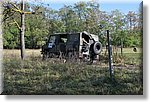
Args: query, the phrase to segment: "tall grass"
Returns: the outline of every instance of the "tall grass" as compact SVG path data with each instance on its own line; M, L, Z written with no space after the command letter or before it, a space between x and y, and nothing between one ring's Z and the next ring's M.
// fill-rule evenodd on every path
M4 64L4 90L3 94L9 94L13 95L24 94L30 95L31 94L37 94L35 95L41 94L41 95L45 94L49 94L51 95L56 94L60 95L64 94L69 95L82 95L80 94L88 95L86 94L95 95L135 95L139 94L142 95L143 93L143 83L142 70L141 66L137 66L133 68L120 68L114 67L115 69L114 68L115 73L114 80L111 80L109 76L109 69L107 66L103 67L99 64L90 65L86 65L86 63L80 63L72 62L64 63L57 59L50 59L46 61L42 61L42 60L39 54L35 55L32 54L23 61L18 58L19 57L8 55L10 56L5 56L3 64Z

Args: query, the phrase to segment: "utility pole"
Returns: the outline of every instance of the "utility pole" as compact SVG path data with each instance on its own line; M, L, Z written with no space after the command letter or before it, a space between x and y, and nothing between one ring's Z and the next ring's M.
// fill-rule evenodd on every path
M24 0L22 0L21 3L21 12L22 10L21 17L21 25L20 34L20 38L21 52L21 59L24 59L25 57L25 42L24 38L25 30L25 13L24 12L25 6L24 2L25 4Z

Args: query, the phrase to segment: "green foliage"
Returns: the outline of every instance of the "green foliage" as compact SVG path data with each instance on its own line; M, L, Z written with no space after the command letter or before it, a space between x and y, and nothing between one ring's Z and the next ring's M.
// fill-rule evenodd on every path
M141 33L141 29L139 29L141 23L139 19L139 15L138 13L130 12L128 14L124 14L118 10L113 10L112 12L108 13L105 12L100 10L100 4L99 4L95 2L79 2L75 4L67 6L67 5L58 10L53 9L48 6L40 5L28 4L27 2L25 10L29 12L35 11L37 13L33 14L26 14L25 24L26 26L25 36L25 40L26 48L40 48L45 37L48 37L50 33L51 34L61 32L79 32L86 31L93 34L99 35L101 41L103 45L106 45L106 30L109 29L112 36L112 44L116 46L120 46L122 42L124 47L130 47L134 46L141 47L142 43L140 39L142 34L139 33ZM6 7L4 10L4 18L7 18L3 25L4 31L3 29L4 35L3 33L4 39L4 48L19 48L19 30L15 24L9 24L12 23L14 19L20 24L20 16L18 12L14 13L13 11L13 16L11 11L7 12L6 13L7 9ZM104 28L100 30L99 26L100 24L104 26ZM20 4L15 4L19 7Z
M133 35L129 35L128 38L127 36L125 40L124 38L124 47L128 47L129 45L129 47L138 46L140 47L141 45L141 40L142 42L141 37L142 36L136 35L138 36Z
M12 27L8 27L10 28L8 29L3 30L4 34L3 35L4 39L3 40L3 44L4 48L10 48L11 49L18 48L19 44L18 38L19 40L18 36L19 38L19 32L18 28L14 27L16 26L10 26Z

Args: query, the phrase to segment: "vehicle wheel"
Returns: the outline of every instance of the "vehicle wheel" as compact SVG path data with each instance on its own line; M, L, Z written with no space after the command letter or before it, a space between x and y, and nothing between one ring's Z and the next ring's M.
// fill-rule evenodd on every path
M95 42L93 46L93 52L97 55L101 52L102 46L103 45L99 42Z

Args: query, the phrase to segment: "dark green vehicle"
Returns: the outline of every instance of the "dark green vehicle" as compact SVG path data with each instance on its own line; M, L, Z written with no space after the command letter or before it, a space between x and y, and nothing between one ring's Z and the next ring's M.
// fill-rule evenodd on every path
M88 33L84 31L85 32L73 33L56 33L52 35L50 35L48 40L47 40L46 44L42 46L42 50L41 52L43 56L43 59L49 58L53 58L70 59L81 59L81 60L93 62L93 60L98 59L99 59L99 55L101 51L102 47L101 42L100 44L99 39L97 35L91 34Z

